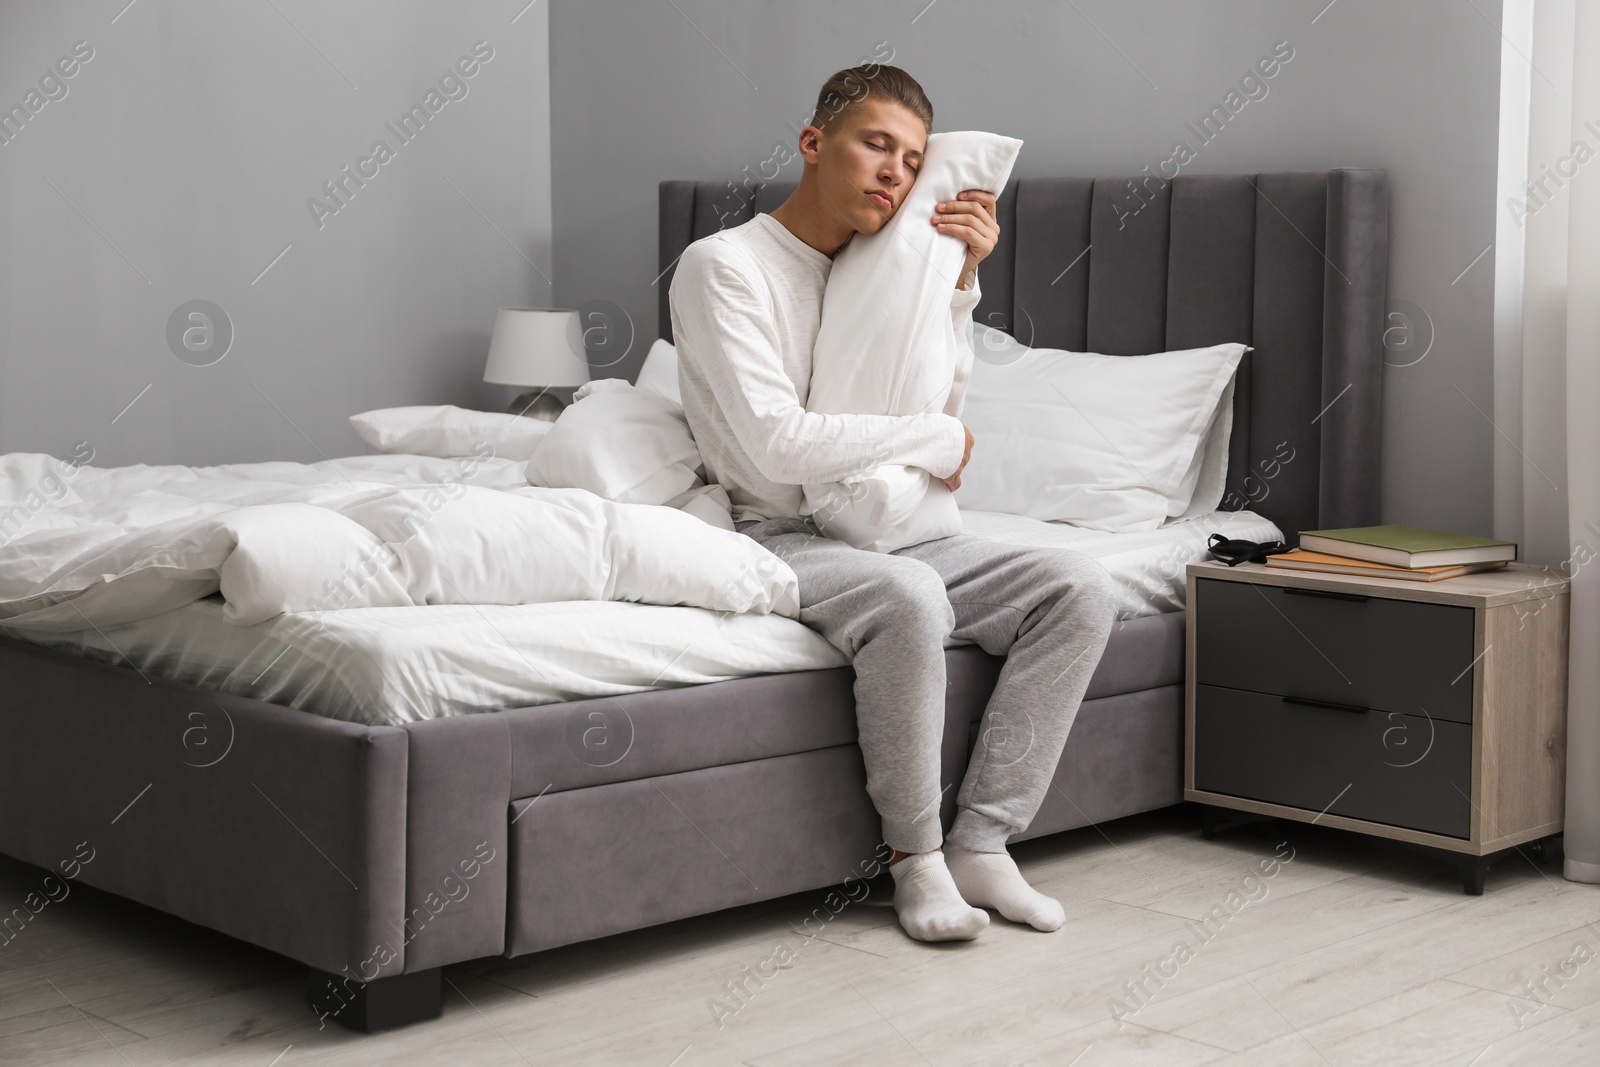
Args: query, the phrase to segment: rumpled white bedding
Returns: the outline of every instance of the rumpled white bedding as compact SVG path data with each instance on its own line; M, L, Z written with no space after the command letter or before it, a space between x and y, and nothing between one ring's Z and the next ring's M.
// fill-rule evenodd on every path
M849 659L809 627L779 614L727 613L698 608L601 601L576 601L529 605L448 605L289 613L246 628L225 623L220 600L208 597L162 615L121 626L73 633L28 635L36 643L174 680L361 724L384 725L721 681L766 673L813 670L845 665Z
M1283 533L1271 520L1250 511L1217 511L1148 531L1111 532L1006 513L962 509L963 532L1009 543L1071 549L1095 557L1115 579L1118 621L1186 609L1186 564L1209 560L1208 543L1211 534L1220 532L1227 538L1263 542L1283 539Z
M350 721L390 725L432 718L711 682L759 674L843 666L849 659L803 623L780 615L714 612L706 609L592 601L515 606L449 605L286 614L249 627L227 624L221 603L210 597L158 616L119 626L70 633L27 635L41 644L168 678ZM1115 579L1119 620L1184 609L1184 565L1204 558L1210 533L1265 542L1283 536L1273 523L1251 512L1219 512L1144 533L1109 533L1007 514L963 511L964 531L1014 543L1069 548L1095 557Z
M528 487L518 461L496 460L487 447L483 454L448 460L399 455L354 457L311 464L272 462L195 468L183 466L75 467L43 454L0 455L0 627L23 636L112 626L168 612L219 590L227 601L222 618L247 626L289 611L452 604L527 604L581 600L634 601L738 612L798 614L797 582L791 568L754 541L672 508L608 501L584 490Z

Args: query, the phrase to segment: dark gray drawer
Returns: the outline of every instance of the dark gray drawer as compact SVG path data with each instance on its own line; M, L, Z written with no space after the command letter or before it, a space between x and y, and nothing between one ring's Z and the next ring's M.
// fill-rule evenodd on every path
M1472 719L1473 608L1375 597L1330 596L1288 587L1198 578L1190 625L1196 626L1196 679L1198 683L1308 698L1467 723Z
M1471 727L1461 723L1381 711L1357 713L1285 703L1282 697L1200 684L1195 691L1194 784L1196 789L1310 810L1462 838L1470 836Z

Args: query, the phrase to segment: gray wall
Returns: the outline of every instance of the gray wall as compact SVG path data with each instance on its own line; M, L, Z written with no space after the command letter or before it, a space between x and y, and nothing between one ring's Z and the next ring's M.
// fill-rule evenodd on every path
M834 70L870 58L879 40L924 84L936 108L936 129L983 128L1025 139L1015 176L1129 174L1169 156L1175 138L1197 143L1183 125L1207 112L1277 40L1288 40L1295 56L1195 159L1184 173L1369 166L1388 169L1392 185L1391 307L1396 315L1385 385L1383 520L1491 534L1493 251L1455 279L1494 239L1500 41L1498 0L1411 0L1404 4L1369 0L1213 0L1030 2L992 4L834 1L758 6L718 0L675 0L673 4L555 3L551 16L552 131L557 297L564 306L607 298L629 311L639 339L617 371L630 377L656 329L656 183L663 179L738 180L744 167L756 172L779 144L792 148L822 80ZM799 179L798 158L777 179Z
M0 150L0 451L43 451L66 457L87 440L98 465L144 462L198 464L280 458L306 461L366 451L345 420L357 410L418 402L500 407L514 390L480 382L495 307L551 303L548 4L536 3L512 25L521 5L506 0L327 3L317 0L161 0L73 2L0 1L0 107L25 104L25 94L81 39L94 53ZM233 323L232 348L209 367L217 347L182 362L168 346L168 319L195 298L216 303ZM306 203L346 164L355 167L381 137L394 155L320 227ZM405 145L387 130L481 39L494 53L471 77L448 82L423 130Z

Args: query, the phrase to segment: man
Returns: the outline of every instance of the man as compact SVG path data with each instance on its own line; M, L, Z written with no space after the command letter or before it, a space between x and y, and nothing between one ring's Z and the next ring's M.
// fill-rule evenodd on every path
M825 415L805 411L812 353L832 257L856 233L876 233L894 216L916 178L932 123L932 108L917 81L898 67L840 70L823 85L813 120L798 136L805 169L796 192L774 211L692 243L680 259L669 295L684 410L708 472L730 495L736 527L786 561L798 577L802 621L853 658L858 736L871 797L881 817L900 922L910 936L927 941L971 939L989 923L986 907L1047 932L1065 921L1060 903L1028 886L1004 848L1007 838L1027 827L1047 792L1070 727L1114 622L1113 580L1098 562L1080 552L1009 545L963 533L880 554L822 537L814 522L801 516L802 484L831 482L880 464L918 465L956 489L974 441L957 417L972 363L970 347L945 412L905 416ZM945 714L945 641L968 638L991 654L1007 656L958 795L955 823L941 851L940 745ZM952 329L966 339L979 295L975 270L999 237L992 193L967 190L929 221L969 245L966 263L952 299Z

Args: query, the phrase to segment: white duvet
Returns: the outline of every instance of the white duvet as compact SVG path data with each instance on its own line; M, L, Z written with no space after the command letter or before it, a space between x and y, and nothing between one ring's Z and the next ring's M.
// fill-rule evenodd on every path
M78 467L38 453L0 455L0 625L24 634L80 631L154 616L220 591L227 621L247 626L285 612L446 604L529 604L581 600L613 600L798 616L797 578L786 564L752 540L672 508L610 502L584 490L531 487L522 479L521 464L497 460L486 448L484 454L447 460L401 455L355 457L310 464L275 462L202 467L140 465L114 468Z
M213 596L149 619L69 633L30 633L29 641L180 682L350 721L379 725L700 684L759 674L815 670L846 665L851 659L802 623L778 614L734 613L620 602L576 601L531 605L450 605L288 613L251 626L228 625L221 616L227 607ZM964 511L964 532L1004 542L1082 552L1098 561L1114 579L1118 620L1184 610L1186 564L1204 559L1210 534L1267 542L1284 536L1271 522L1250 512L1220 512L1146 532L1110 533L1013 515ZM969 643L950 637L946 647Z

